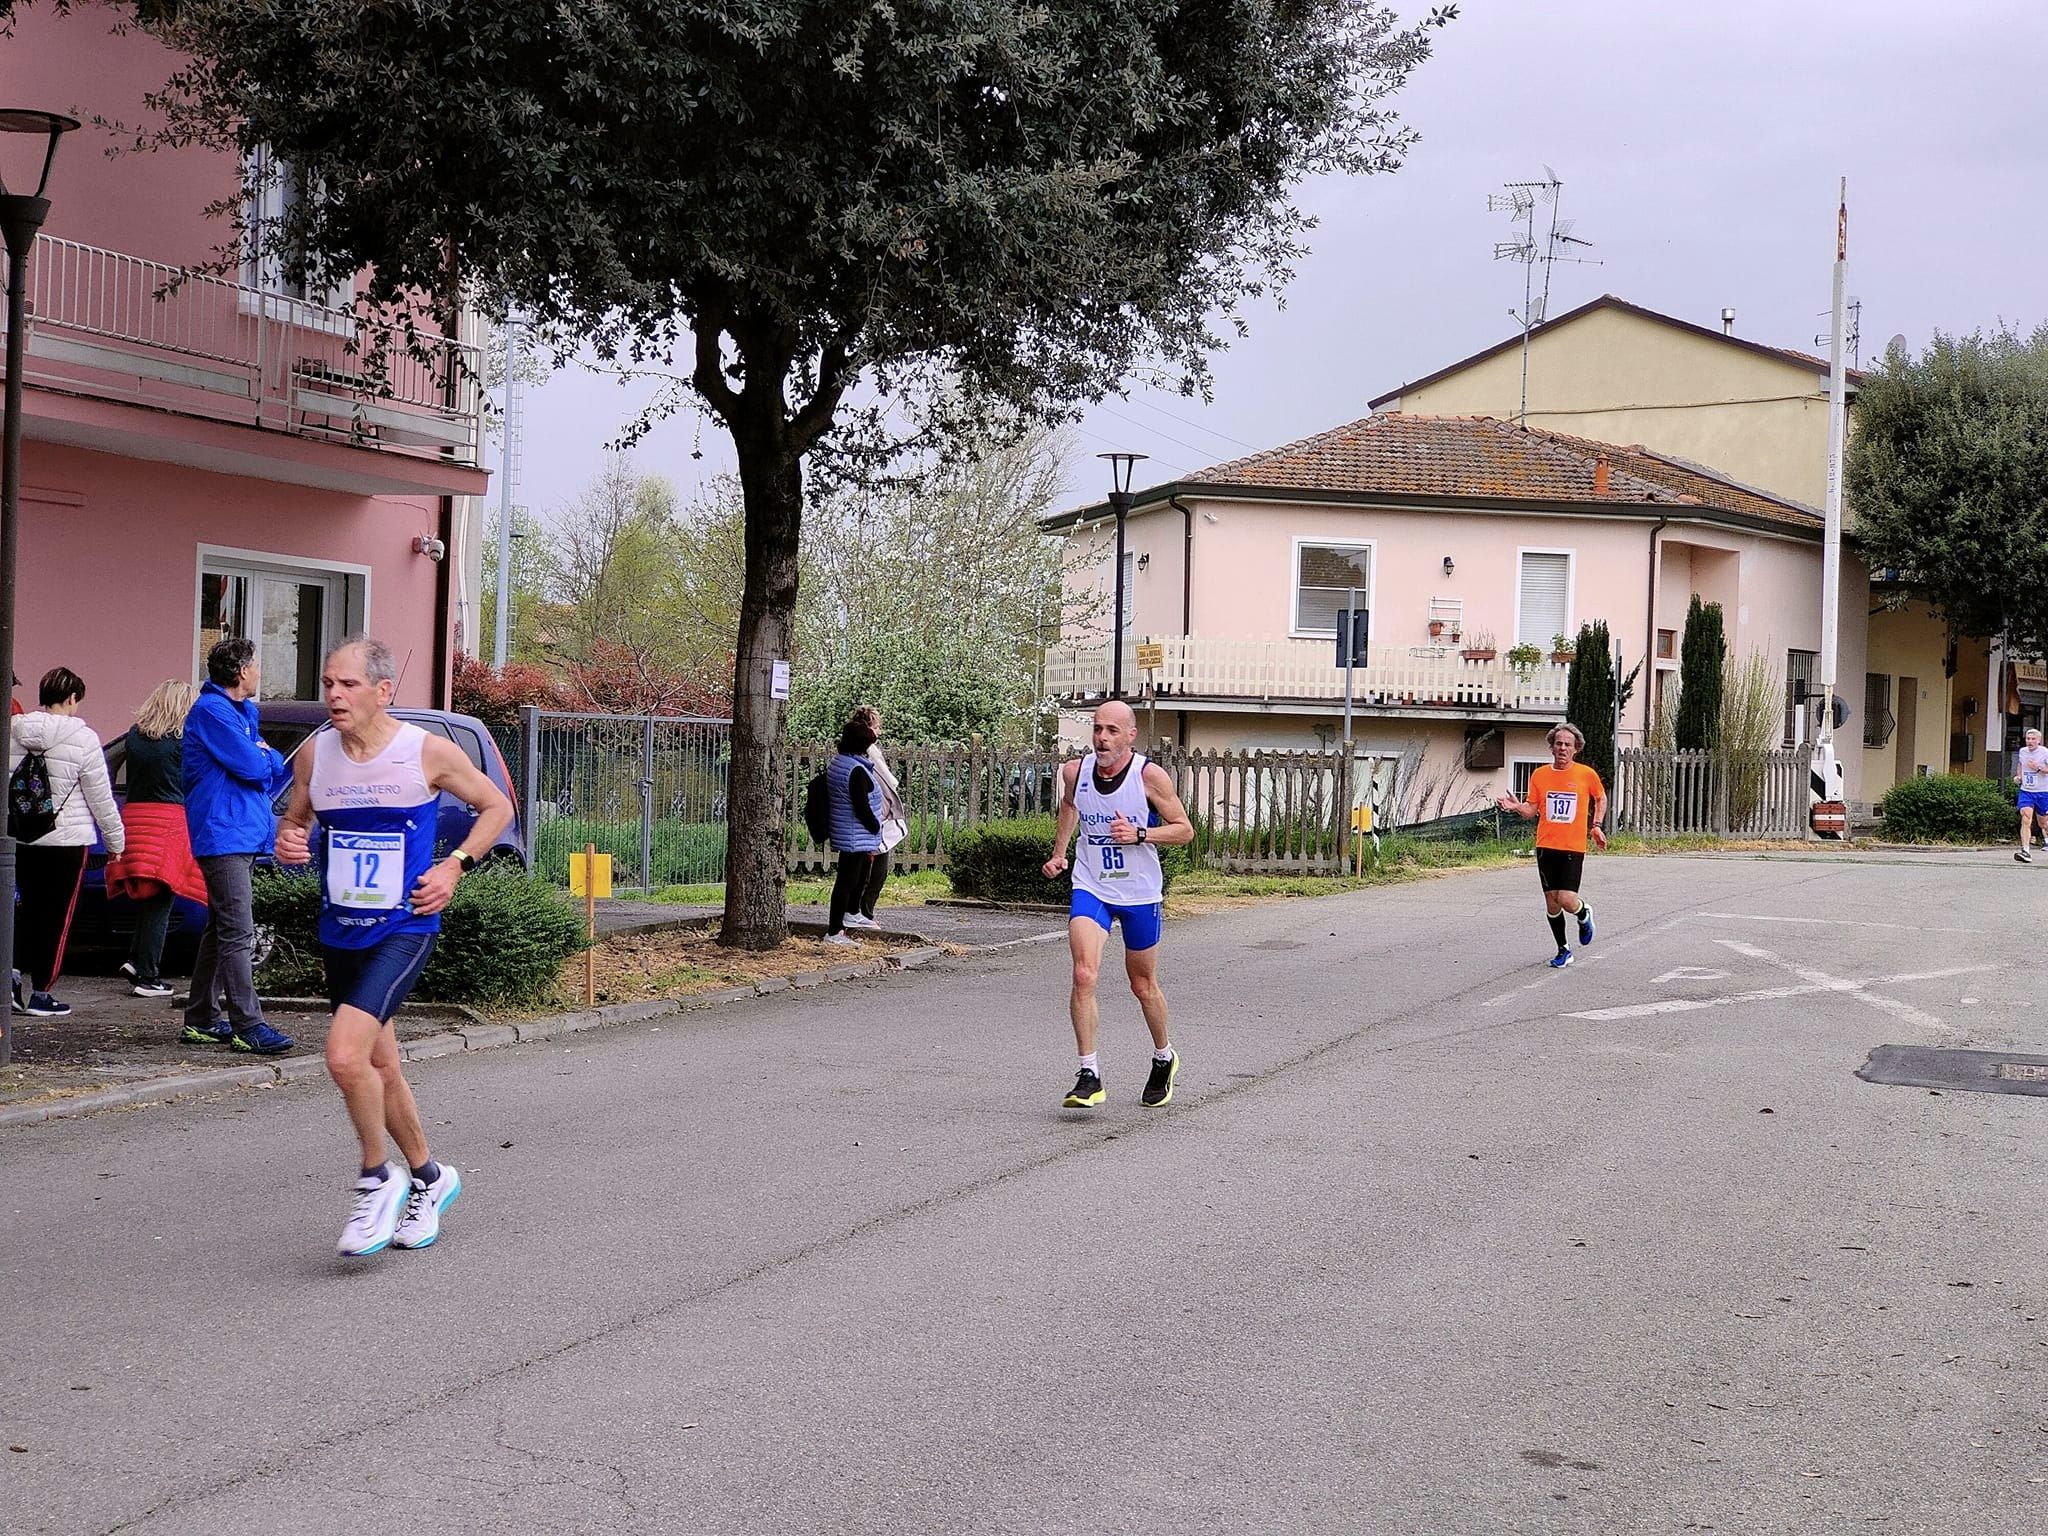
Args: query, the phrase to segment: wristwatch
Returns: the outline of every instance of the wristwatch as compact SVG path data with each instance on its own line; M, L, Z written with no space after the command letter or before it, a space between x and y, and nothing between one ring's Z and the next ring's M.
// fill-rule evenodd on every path
M1136 828L1136 843L1143 844L1147 842L1147 828L1142 825Z
M477 860L465 850L458 848L449 855L457 862L461 872L465 874L476 868Z

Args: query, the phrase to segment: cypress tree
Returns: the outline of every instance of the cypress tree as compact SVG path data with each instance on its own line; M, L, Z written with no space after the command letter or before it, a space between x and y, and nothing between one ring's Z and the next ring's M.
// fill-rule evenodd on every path
M1705 603L1694 593L1689 607L1680 656L1680 695L1675 737L1679 749L1705 749L1718 743L1725 650L1722 609L1718 603Z
M1608 628L1602 620L1581 626L1567 684L1567 718L1585 734L1585 745L1578 759L1594 768L1604 783L1611 784L1614 778L1614 717L1617 681Z

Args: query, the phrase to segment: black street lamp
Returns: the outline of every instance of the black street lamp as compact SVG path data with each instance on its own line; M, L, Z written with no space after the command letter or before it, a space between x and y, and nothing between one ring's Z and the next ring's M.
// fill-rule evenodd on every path
M1107 452L1096 456L1109 461L1112 475L1112 488L1107 499L1116 519L1115 602L1113 629L1111 697L1121 699L1123 695L1123 627L1125 607L1125 577L1124 573L1125 521L1133 501L1130 487L1135 463L1148 457L1142 454Z
M39 164L33 168L34 191L26 194L9 185L5 175L7 157L0 155L0 226L9 262L6 309L4 436L0 434L0 676L12 678L13 670L26 297L27 275L35 238L50 209L44 194L60 136L81 126L73 117L31 109L0 109L0 136L38 136L44 139ZM16 887L16 845L0 820L0 973L12 974L14 954L13 929ZM11 1063L13 1032L11 1000L0 1016L0 1067ZM9 709L0 706L0 765L9 759L11 721ZM27 185L27 178L17 178L16 186Z

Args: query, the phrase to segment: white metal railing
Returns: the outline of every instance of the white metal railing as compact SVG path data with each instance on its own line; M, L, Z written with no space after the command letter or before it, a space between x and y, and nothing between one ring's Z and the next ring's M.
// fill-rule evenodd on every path
M1125 641L1124 688L1132 696L1149 680L1158 696L1342 701L1345 685L1344 669L1335 664L1333 641L1175 636L1151 640L1161 648L1163 664L1148 673L1138 668L1138 641ZM1368 663L1354 670L1353 697L1361 707L1504 709L1563 715L1569 666L1546 661L1521 669L1500 658L1467 661L1455 647L1373 648ZM1046 655L1043 689L1050 698L1078 698L1106 693L1111 672L1108 646L1053 646Z
M426 334L410 345L401 328L369 324L346 310L284 296L156 261L47 236L37 236L30 270L26 376L39 382L183 412L477 465L480 451L481 351L472 345Z

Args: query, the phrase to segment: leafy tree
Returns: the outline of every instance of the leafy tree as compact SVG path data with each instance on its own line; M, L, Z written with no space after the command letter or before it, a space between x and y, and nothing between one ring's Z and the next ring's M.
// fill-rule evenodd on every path
M691 7L639 0L589 6L530 0L376 7L372 23L315 0L137 0L137 11L166 44L191 58L160 93L154 142L273 148L308 192L264 237L309 278L368 270L359 308L405 317L426 295L446 331L464 294L497 312L514 303L555 334L647 360L683 349L692 361L669 406L694 397L732 434L746 515L746 579L738 627L725 941L768 948L784 938L781 704L768 691L771 662L791 656L807 468L870 464L906 419L942 440L961 419L1038 419L1109 391L1141 365L1158 363L1198 390L1221 324L1285 279L1311 224L1290 198L1303 175L1394 170L1412 138L1385 105L1455 7L1404 27L1380 0L1276 0L1262 6L1178 6L1159 0L1061 0L1025 7L943 0L918 8L717 0Z
M552 711L571 707L557 676L527 662L511 661L500 671L466 654L458 654L454 661L451 702L456 711L474 716L496 733L511 733L519 730L521 706L531 705Z
M1680 657L1680 692L1676 733L1677 747L1682 750L1710 748L1719 744L1725 648L1722 607L1717 603L1703 603L1696 593L1689 604Z
M1567 718L1583 732L1586 744L1579 758L1597 771L1604 783L1614 782L1614 721L1617 679L1607 626L1601 621L1583 625L1579 631L1567 683Z
M510 623L507 638L507 661L537 662L544 660L547 634L551 632L551 592L559 582L554 545L547 528L523 508L514 506L511 548ZM480 653L494 648L498 569L497 519L495 513L484 522L479 633L462 637L466 646Z
M1863 381L1855 405L1856 432L1847 455L1845 492L1855 511L1855 531L1870 566L1896 568L1943 622L1949 635L2008 636L2023 653L2048 652L2048 607L2039 598L2048 581L2048 326L2024 338L2009 330L1958 338L1939 335L1918 359L1897 348Z

